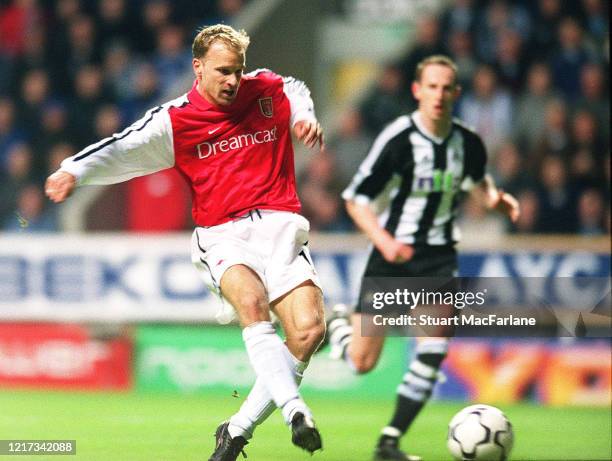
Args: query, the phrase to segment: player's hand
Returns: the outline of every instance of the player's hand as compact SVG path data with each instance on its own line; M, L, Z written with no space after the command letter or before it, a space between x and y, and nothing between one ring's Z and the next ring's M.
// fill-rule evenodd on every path
M57 171L49 176L45 184L45 193L49 198L51 200L56 203L60 203L70 196L76 185L76 178L72 174L62 171Z
M322 151L324 148L324 144L323 131L321 126L318 122L308 121L297 121L293 127L293 132L296 138L302 142L306 147L310 148L314 147L318 142Z
M381 253L386 261L391 263L398 264L405 263L413 257L414 251L413 247L409 245L405 244L394 239L393 239L378 247Z
M501 213L505 214L510 218L512 222L516 222L520 215L520 209L518 201L514 196L499 189L498 192L498 196L495 204L493 208Z

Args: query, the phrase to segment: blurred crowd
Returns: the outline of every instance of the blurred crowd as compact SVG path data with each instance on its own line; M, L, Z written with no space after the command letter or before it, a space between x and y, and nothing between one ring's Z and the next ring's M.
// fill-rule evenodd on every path
M447 54L457 62L462 93L455 113L481 135L488 149L488 171L502 188L518 197L523 212L515 226L486 213L477 203L467 201L462 218L466 227L472 225L488 233L568 233L591 235L610 233L610 171L609 2L602 0L563 1L559 0L492 1L454 0L439 16L418 19L414 44L404 57L383 67L376 83L358 105L343 114L326 155L313 159L300 181L306 213L317 230L340 231L350 227L339 196L364 157L374 137L393 119L416 108L409 88L418 62L430 54Z
M519 197L523 213L516 226L485 214L478 204L467 201L463 224L488 225L491 232L604 234L610 232L610 185L609 2L604 0L563 1L559 0L454 0L439 16L419 18L414 44L404 57L383 67L374 86L357 105L341 115L326 152L315 156L297 178L305 213L316 231L344 231L354 229L345 213L340 195L366 154L375 136L391 120L416 108L409 91L417 62L429 54L448 53L458 64L462 94L456 114L481 134L489 151L488 169L501 187ZM0 226L6 230L58 230L57 207L49 207L41 192L44 179L63 159L89 144L122 129L160 101L176 96L172 86L191 71L191 38L199 25L232 21L247 0L0 0L0 202ZM94 229L169 230L189 228L188 197L179 177L171 172L164 172L129 182L119 194L108 193L104 198L116 212L112 217L92 209Z
M42 185L46 176L57 168L63 159L91 143L119 131L142 116L146 110L156 105L191 68L191 42L196 29L203 25L221 22L230 24L245 2L240 0L63 0L0 0L0 226L6 230L18 230L26 227L30 230L52 231L58 229L57 208L49 206L43 195ZM181 207L182 222L175 223L179 228L186 225L185 212Z

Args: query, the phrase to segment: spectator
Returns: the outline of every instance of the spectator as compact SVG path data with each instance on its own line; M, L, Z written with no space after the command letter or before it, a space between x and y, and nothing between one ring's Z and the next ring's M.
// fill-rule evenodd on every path
M407 97L409 87L414 77L417 65L421 61L427 56L439 54L445 54L446 50L442 42L440 30L440 25L438 19L432 16L425 16L418 19L416 26L416 34L412 48L408 54L399 64L399 68L403 76L403 86L406 90Z
M584 66L593 59L592 55L587 49L584 42L583 31L577 21L571 17L566 17L560 22L558 33L560 47L553 55L551 62L551 67L555 81L556 86L569 101L574 101L580 96L580 75Z
M601 66L593 63L588 63L582 70L580 77L580 82L581 94L576 107L589 111L594 114L598 123L601 136L605 139L610 139L610 105L609 92L607 90L609 83L607 85L605 76Z
M609 1L593 0L582 0L582 3L585 14L586 31L591 36L595 43L600 47L603 42L609 35Z
M34 30L40 26L40 12L37 6L36 0L15 0L5 7L0 9L0 55L11 57L20 56L23 52L30 34Z
M17 195L15 215L5 222L4 229L8 231L35 232L54 232L58 230L56 216L53 209L45 207L46 201L41 187L34 184L28 184L20 190Z
M40 115L44 106L49 101L50 86L48 73L43 69L37 69L29 72L25 75L21 85L19 112L18 116L21 124L26 132L32 135L36 135L40 124Z
M161 88L162 94L168 89L191 68L191 52L185 47L184 38L184 33L181 27L176 25L169 25L163 27L159 32L157 43L158 43L157 49L153 58L153 62L158 76L158 84Z
M79 15L72 19L69 24L68 33L68 44L67 49L60 52L60 56L65 56L65 63L64 70L68 82L73 82L71 77L77 73L82 68L86 66L99 64L101 60L100 48L97 42L98 37L96 27L91 17L83 15Z
M476 33L477 55L486 63L493 63L496 55L495 49L499 40L499 36L500 32L506 29L512 29L518 32L524 41L529 37L531 28L531 22L527 11L521 6L515 3L508 3L502 0L493 0L486 7L482 16L478 18L476 29Z
M557 43L557 35L559 26L563 12L561 0L537 0L537 9L535 15L535 22L538 27L534 27L531 45L530 52L534 53L534 59L548 58L552 53Z
M365 134L360 113L356 110L347 110L341 117L339 126L336 134L327 144L328 150L333 153L338 167L336 173L342 190L348 185L354 173L358 168L370 149L373 139Z
M531 180L524 168L525 163L518 150L517 146L509 141L501 145L495 156L494 170L492 173L496 182L500 188L516 196L522 190L531 185Z
M571 124L571 149L574 153L579 150L589 150L596 159L601 161L607 148L598 128L598 124L593 114L586 110L580 109L573 116Z
M448 41L449 45L449 51L458 68L457 73L457 80L465 92L471 88L471 80L478 66L478 62L474 53L471 35L467 32L462 30L457 30L451 33Z
M75 80L75 96L71 105L71 124L79 135L79 144L86 144L91 142L95 139L94 130L94 118L99 109L104 103L108 102L108 96L105 92L103 85L103 77L101 68L91 65L87 65L78 70Z
M49 147L57 143L71 140L75 137L70 128L67 109L63 103L59 101L51 101L42 108L40 130L35 138L33 138L33 145L35 153L35 160L33 169L35 179L41 181L48 176L48 171L47 166L48 160L46 157Z
M119 109L114 104L106 104L100 107L94 118L94 135L95 139L105 139L121 131L122 122Z
M143 15L144 20L139 35L139 40L136 41L137 50L144 54L149 54L154 52L157 39L160 30L171 23L173 9L171 3L167 0L145 0L143 7L144 8Z
M10 219L14 219L14 211L17 205L17 199L18 193L32 178L33 156L32 151L29 145L24 143L13 144L9 152L6 164L6 173L0 173L0 197L3 197L0 201L0 225Z
M388 123L400 115L408 111L407 96L410 87L404 85L402 74L398 68L388 64L383 70L381 75L377 81L375 86L366 96L360 107L360 114L365 128L369 136L373 136L377 133Z
M141 65L139 58L132 54L128 46L125 42L115 42L105 49L103 61L103 67L105 83L115 100L126 100L134 97L135 90L134 87L137 81L136 71Z
M572 154L570 161L570 173L576 184L577 189L580 191L584 190L588 188L595 187L600 185L601 175L597 167L597 163L591 151L587 149L581 149Z
M345 231L351 228L346 217L341 197L342 185L338 180L336 173L335 160L330 153L322 153L311 159L306 170L301 176L298 181L302 203L302 213L310 222L311 230L318 231Z
M145 111L154 106L161 96L158 82L159 80L156 70L151 64L144 62L132 69L134 74L132 81L131 97L125 99L122 108L123 118L127 120L134 120L138 119L144 115Z
M568 133L567 108L561 99L552 99L545 107L544 127L540 133L532 157L533 161L539 162L544 155L551 152L559 156L566 156L568 151L570 139ZM539 166L536 162L535 165Z
M536 62L528 70L526 89L520 95L518 100L513 135L526 152L532 152L535 148L537 142L545 128L546 110L548 106L557 96L552 88L550 70L545 63Z
M510 93L498 86L497 76L494 70L488 65L481 65L474 76L473 90L465 95L460 105L460 117L469 125L473 126L481 136L489 152L494 152L500 144L508 138L512 124L513 102Z
M11 91L15 92L19 92L19 84L28 72L39 69L45 69L48 65L48 61L46 53L46 37L43 28L35 28L29 35L23 49L23 53L14 60L14 70L11 79Z
M118 41L126 42L130 41L131 35L131 30L127 7L125 0L98 0L98 20L97 29L99 34L104 40L112 43Z
M68 95L70 91L72 80L66 68L66 61L65 57L66 53L69 48L69 34L70 24L77 19L81 14L81 6L79 0L58 0L50 18L50 24L46 32L46 41L48 49L48 53L50 57L61 56L63 59L49 59L49 70L51 75L53 75L56 89L64 95Z
M56 100L51 100L42 108L40 132L35 140L36 146L36 151L40 147L48 148L48 146L64 140L68 140L72 138L72 133L70 132L67 108L63 102Z
M0 173L5 172L7 160L11 147L18 142L23 141L25 136L22 130L18 129L15 124L15 106L11 100L7 98L0 98Z
M526 70L526 58L523 51L523 41L519 33L512 29L504 29L498 33L498 41L496 45L495 54L494 67L500 79L500 83L514 92L522 91Z
M60 167L61 161L68 157L72 155L77 151L75 145L65 142L61 142L50 146L48 153L46 156L47 160L47 174L50 174L55 171Z
M476 20L476 14L473 0L454 0L442 14L441 27L446 40L449 41L451 36L459 32L463 33L469 36L474 32Z
M62 28L62 24L68 25L71 20L76 18L81 12L81 4L80 0L58 0L55 2L55 18L58 23L53 28Z
M537 195L532 189L525 189L518 194L517 198L519 202L519 206L521 211L520 215L516 223L514 223L513 232L523 234L531 234L538 231L537 227L539 220L539 204Z
M555 155L547 155L543 160L540 171L540 189L539 193L540 213L537 228L539 232L550 233L571 233L576 231L576 220L575 199L568 183L567 171L566 167L561 158Z
M600 192L596 189L587 189L579 196L578 205L578 234L586 236L591 236L602 235L606 233L606 229L604 221L605 217L604 201Z
M219 23L217 22L225 23L230 25L234 25L234 22L237 15L243 8L243 0L217 0L216 5L217 15L218 13L217 19L212 20L211 18L206 18L212 23Z

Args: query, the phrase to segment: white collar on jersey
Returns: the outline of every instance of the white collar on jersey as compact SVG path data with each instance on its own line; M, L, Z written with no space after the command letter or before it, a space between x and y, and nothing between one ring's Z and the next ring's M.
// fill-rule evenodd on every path
M418 129L420 131L436 143L439 144L443 143L449 133L447 133L445 137L439 137L430 132L424 125L422 121L422 116L419 110L417 110L412 113L412 118Z

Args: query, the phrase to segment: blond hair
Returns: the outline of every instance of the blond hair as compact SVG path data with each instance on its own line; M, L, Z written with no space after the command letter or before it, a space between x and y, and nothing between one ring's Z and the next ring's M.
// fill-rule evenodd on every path
M420 82L424 70L426 66L431 65L440 65L448 67L453 70L456 79L458 70L457 66L453 60L447 56L443 55L432 55L420 61L417 66L415 74L415 81Z
M213 43L217 41L221 41L231 48L243 55L245 54L250 42L248 34L243 30L236 30L230 26L222 24L218 24L203 28L199 31L194 40L192 46L193 57L199 59L204 57Z

